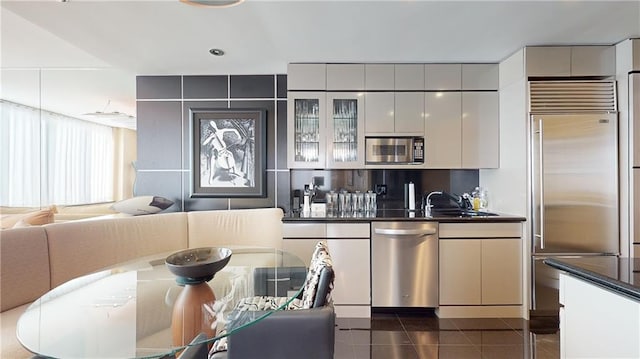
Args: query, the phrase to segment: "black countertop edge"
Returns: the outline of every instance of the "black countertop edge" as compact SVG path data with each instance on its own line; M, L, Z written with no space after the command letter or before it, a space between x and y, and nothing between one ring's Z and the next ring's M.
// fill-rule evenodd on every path
M329 217L325 216L319 217L302 217L298 213L294 214L288 213L282 219L283 222L307 222L330 223L367 223L379 221L433 221L441 223L466 223L489 222L521 222L526 221L525 217L502 214L495 216L452 217L448 216L443 216L425 217L420 214L416 213L414 217L393 215L369 217Z
M548 258L543 260L544 263L554 268L561 270L578 277L612 290L635 300L640 301L640 287L638 287L611 277L586 269L580 266L564 262L560 259Z

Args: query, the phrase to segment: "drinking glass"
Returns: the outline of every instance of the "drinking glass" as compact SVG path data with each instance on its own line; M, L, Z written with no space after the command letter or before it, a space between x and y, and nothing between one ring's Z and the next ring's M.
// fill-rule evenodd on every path
M370 215L374 215L377 209L377 194L371 190L369 190L365 195L365 201L366 205L365 206L366 210Z

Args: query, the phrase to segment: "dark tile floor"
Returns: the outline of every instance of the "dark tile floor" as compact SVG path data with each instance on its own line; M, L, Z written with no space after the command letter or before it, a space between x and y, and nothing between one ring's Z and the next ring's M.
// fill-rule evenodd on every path
M532 332L528 321L518 318L441 319L429 313L410 314L402 313L374 313L371 319L349 318L336 318L335 359L407 359L448 358L499 359L503 358L514 359L523 358L550 359L559 358L559 333L539 334Z

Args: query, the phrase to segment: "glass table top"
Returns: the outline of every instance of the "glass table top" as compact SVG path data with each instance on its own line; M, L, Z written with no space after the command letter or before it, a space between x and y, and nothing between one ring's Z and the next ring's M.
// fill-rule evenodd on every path
M30 351L39 355L54 358L157 358L178 353L185 347L182 343L177 344L172 335L172 316L187 285L180 285L165 264L165 259L174 252L169 252L138 259L74 279L53 289L34 302L19 319L16 333L19 341ZM294 255L277 249L263 248L229 247L232 251L231 260L206 285L211 288L215 296L214 301L202 304L202 313L214 319L209 322L212 330L207 339L209 343L247 327L276 311L285 308L287 304L300 294L306 275L306 266L302 260ZM235 306L242 298L267 295L287 298L279 307L266 311L234 311Z

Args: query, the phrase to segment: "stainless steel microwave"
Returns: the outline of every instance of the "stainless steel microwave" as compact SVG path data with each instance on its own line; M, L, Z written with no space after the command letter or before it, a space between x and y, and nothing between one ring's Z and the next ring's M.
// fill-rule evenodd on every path
M366 164L419 164L424 163L424 137L365 137L365 154Z

